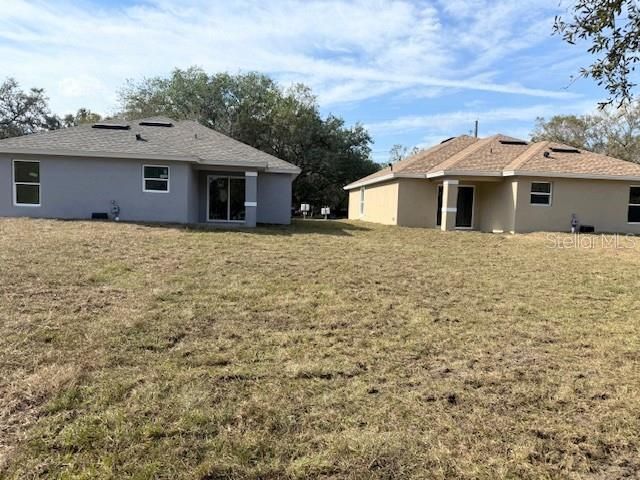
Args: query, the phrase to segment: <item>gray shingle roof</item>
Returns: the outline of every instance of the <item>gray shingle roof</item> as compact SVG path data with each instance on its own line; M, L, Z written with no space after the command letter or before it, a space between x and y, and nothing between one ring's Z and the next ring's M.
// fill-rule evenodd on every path
M219 166L235 166L263 168L269 171L279 171L296 174L301 171L298 167L206 127L194 121L175 121L165 117L154 117L125 122L119 120L112 123L126 123L132 127L128 130L94 129L91 124L75 127L0 140L0 153L22 153L94 156L121 158L141 158L153 160L179 160ZM160 121L173 123L173 127L142 126L138 124L144 121ZM141 134L142 140L136 140L136 134Z

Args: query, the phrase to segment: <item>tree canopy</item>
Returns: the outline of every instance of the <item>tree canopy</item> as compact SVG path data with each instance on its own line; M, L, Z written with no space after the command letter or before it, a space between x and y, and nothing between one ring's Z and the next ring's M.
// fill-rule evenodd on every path
M563 115L555 116L547 121L538 117L532 137L533 141L547 140L557 142L623 159L640 163L640 106L637 102L617 109L607 108L592 115Z
M22 90L16 80L8 77L0 86L0 139L23 135L57 127L57 119L51 115L48 105L48 100L43 89L33 88L26 92Z
M634 96L633 90L636 84L632 75L640 58L640 8L637 0L579 0L574 3L566 17L557 16L554 25L554 33L559 34L567 43L574 44L580 41L589 42L588 52L596 56L595 62L581 69L580 75L593 78L598 84L605 87L609 95L609 99L600 106L609 105L616 101L619 106L632 101Z
M258 73L232 75L227 73L209 74L198 68L194 67L185 70L175 69L168 78L157 77L138 82L128 82L120 92L123 114L130 119L156 115L166 115L176 119L192 119L270 154L299 166L303 170L294 184L294 204L311 203L316 209L326 205L336 209L345 208L347 195L342 189L344 185L378 170L379 165L370 160L371 137L361 125L346 127L343 119L332 115L322 119L316 99L309 88L300 84L284 90L268 76Z

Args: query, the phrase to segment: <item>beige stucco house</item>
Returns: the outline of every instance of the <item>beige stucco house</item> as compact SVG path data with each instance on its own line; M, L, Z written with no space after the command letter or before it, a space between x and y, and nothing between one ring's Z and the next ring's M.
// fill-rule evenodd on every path
M551 142L531 143L501 135L481 139L465 135L452 138L344 187L349 193L349 218L392 225L438 228L443 230L464 229L497 232L570 231L573 217L578 226L591 227L597 232L640 233L640 165Z

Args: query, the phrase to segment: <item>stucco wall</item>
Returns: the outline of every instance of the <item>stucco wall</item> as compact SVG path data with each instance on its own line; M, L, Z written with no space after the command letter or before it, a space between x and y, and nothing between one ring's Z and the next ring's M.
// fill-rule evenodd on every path
M412 179L406 178L399 180L398 189L398 225L413 227L423 227L434 228L436 224L437 192L437 184L424 179Z
M186 163L133 160L52 157L46 158L0 156L0 216L20 216L46 218L79 219L89 219L93 212L110 212L112 200L116 200L121 209L121 219L125 221L174 222L187 222L189 218L189 185L191 177L191 165ZM13 184L12 159L40 160L41 206L13 206ZM142 175L143 164L170 165L170 189L169 193L143 192Z
M289 174L268 174L260 173L258 176L257 193L258 197L257 218L257 223L276 224L290 224L291 220L292 192L292 184L294 177Z
M398 203L398 180L369 186L365 186L365 203L364 214L360 216L360 189L350 190L349 199L349 219L354 219L390 225L397 225Z
M544 231L570 231L571 214L575 213L581 224L593 225L598 232L640 233L640 225L627 224L627 217L630 182L620 181L590 180L531 177L518 178L518 185L515 228L517 232ZM551 206L534 206L530 204L530 183L536 181L548 181L552 183L552 201Z
M503 180L496 182L477 182L477 188L476 223L475 228L485 232L501 231L506 232L512 232L514 229L514 221L517 185L516 181L510 180Z

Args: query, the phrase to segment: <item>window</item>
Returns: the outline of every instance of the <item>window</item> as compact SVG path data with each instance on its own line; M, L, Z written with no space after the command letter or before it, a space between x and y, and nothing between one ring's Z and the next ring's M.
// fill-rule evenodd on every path
M165 193L169 192L169 166L143 165L143 192L163 192Z
M14 205L19 206L40 206L41 202L40 197L40 163L37 161L22 161L14 160L13 165L14 193Z
M531 182L530 199L530 204L532 205L547 206L551 206L552 187L550 182Z
M364 215L365 201L365 187L361 187L360 190L360 215Z
M628 223L640 223L640 186L631 186L629 195L628 216Z

